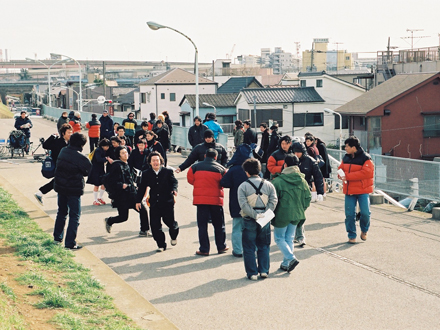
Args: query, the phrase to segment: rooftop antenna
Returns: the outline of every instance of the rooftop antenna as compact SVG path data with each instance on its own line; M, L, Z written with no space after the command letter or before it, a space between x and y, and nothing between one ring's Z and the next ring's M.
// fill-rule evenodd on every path
M422 29L407 29L406 31L411 33L411 36L405 37L401 37L401 39L411 39L411 51L413 51L413 47L414 43L413 44L414 38L426 38L431 36L418 36L414 37L413 34L414 32L419 31L425 31Z

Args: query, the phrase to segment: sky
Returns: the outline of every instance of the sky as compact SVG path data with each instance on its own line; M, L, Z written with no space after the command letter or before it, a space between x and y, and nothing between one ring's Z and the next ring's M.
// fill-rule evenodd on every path
M108 0L77 0L71 1L35 0L0 0L2 14L0 32L0 50L8 49L9 59L23 59L27 58L48 59L51 53L65 54L78 60L117 60L194 62L194 48L189 41L170 29L150 30L145 22L152 21L171 27L185 34L193 40L199 50L199 62L206 63L216 59L225 58L234 47L233 57L240 55L260 55L260 48L282 47L284 51L296 54L296 42L300 42L300 52L311 49L313 38L329 38L329 49L343 49L349 52L359 52L361 57L374 57L378 50L386 50L389 36L393 46L408 50L411 46L411 38L401 39L412 35L407 29L424 31L414 31L414 48L439 45L440 26L439 22L440 0L397 1L393 0L344 1L324 0L280 0L276 1L248 0L235 1L227 0L218 1L204 0L126 0L122 1Z

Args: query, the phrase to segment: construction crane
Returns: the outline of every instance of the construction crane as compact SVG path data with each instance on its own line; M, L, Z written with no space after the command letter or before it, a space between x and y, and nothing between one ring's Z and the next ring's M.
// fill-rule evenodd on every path
M234 58L232 57L236 44L234 44L229 54L226 54L226 58L229 59Z

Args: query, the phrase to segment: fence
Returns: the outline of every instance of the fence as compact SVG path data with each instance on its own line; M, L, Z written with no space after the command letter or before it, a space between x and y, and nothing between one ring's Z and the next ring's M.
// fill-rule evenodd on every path
M440 200L440 162L434 162L371 154L372 160L375 166L375 172L374 177L375 189L379 189L389 193L420 198L430 200ZM328 149L328 154L338 160L345 155L345 152L332 149ZM332 170L331 179L337 180L337 165L332 161Z

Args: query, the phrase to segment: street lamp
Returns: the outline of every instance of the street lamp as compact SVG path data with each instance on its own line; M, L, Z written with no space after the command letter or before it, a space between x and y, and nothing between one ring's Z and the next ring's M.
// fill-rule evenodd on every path
M339 128L340 132L339 141L339 150L342 150L342 115L339 113L333 110L326 108L323 109L323 110L328 113L335 115L335 114L339 116L340 122Z
M164 28L166 28L174 31L182 35L186 38L191 42L195 49L195 74L196 94L196 116L199 116L199 90L198 63L198 51L197 47L193 41L187 36L181 32L177 30L167 26L163 25L150 21L148 22L147 23L148 27L153 30L158 30Z
M204 102L202 104L206 106L208 106L214 108L214 113L216 116L216 107L208 103Z
M52 56L63 56L68 58L72 60L78 64L79 70L79 111L82 112L82 71L80 63L75 59L66 55L51 53ZM104 87L105 89L105 86Z

